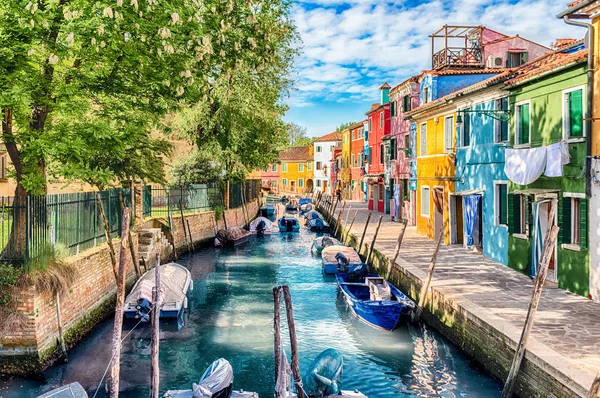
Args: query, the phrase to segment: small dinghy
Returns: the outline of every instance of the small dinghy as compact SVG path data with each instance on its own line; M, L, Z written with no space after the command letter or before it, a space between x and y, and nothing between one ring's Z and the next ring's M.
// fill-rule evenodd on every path
M220 358L211 364L200 379L198 384L192 383L192 390L169 390L164 394L164 398L258 398L258 394L252 392L236 391L232 391L233 378L233 370L230 364L227 360Z
M303 388L309 397L322 397L332 395L339 395L341 391L341 380L343 364L343 358L341 354L334 349L330 348L325 350L315 358L309 367L303 379Z
M336 277L338 285L348 306L353 314L361 320L371 326L376 328L390 331L394 330L402 318L410 315L415 306L414 302L395 287L376 274L371 274L365 277L353 277L353 275L346 273L338 273Z
M341 272L354 272L360 269L366 268L366 267L355 250L351 247L339 245L334 245L323 248L321 253L323 270L326 274L335 274Z
M279 228L272 223L269 219L265 217L260 216L254 219L250 225L250 232L259 236L265 235L269 235L275 232L279 232Z
M83 388L78 382L74 382L58 388L52 390L44 394L38 396L37 398L89 398L86 392Z
M322 232L329 231L329 225L321 216L318 212L312 210L302 215L306 220L306 227L313 231Z
M300 198L298 204L300 213L306 213L312 210L313 210L313 204L312 199L308 198Z
M233 227L226 230L222 229L218 231L215 240L215 247L236 246L246 242L252 234L248 231L240 227Z
M178 318L187 307L187 294L192 288L192 280L190 271L181 265L172 262L164 265L160 265L160 270L162 305L160 309L160 318ZM140 319L145 322L150 321L150 312L153 308L152 297L152 292L155 285L155 271L152 269L148 271L137 281L132 290L126 298L124 314L127 319Z
M268 219L269 221L274 222L276 221L276 209L274 205L270 204L266 204L266 205L260 208L259 212L260 216Z
M331 246L343 246L343 245L340 241L333 237L329 236L323 236L315 239L312 244L311 249L312 250L316 252L317 254L321 254L323 249L326 247Z
M282 216L278 221L278 225L280 232L298 232L300 229L300 225L298 219L294 217L288 216Z

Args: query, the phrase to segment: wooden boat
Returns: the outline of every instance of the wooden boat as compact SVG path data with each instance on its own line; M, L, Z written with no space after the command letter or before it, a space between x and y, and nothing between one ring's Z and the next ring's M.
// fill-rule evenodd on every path
M323 270L326 274L335 274L339 272L354 272L358 269L366 267L355 250L351 247L339 245L334 245L323 248L321 253Z
M343 245L340 241L333 237L329 236L323 236L315 239L314 240L311 247L311 250L315 251L317 254L321 254L323 249L326 247L331 246L343 246Z
M243 228L239 227L233 227L226 230L224 229L219 230L215 238L215 247L221 247L230 246L230 247L239 245L248 241L249 237L253 234Z
M312 199L308 198L300 198L298 202L299 210L301 214L308 212L312 210L313 210L313 204Z
M160 266L162 305L160 309L160 318L178 318L187 307L187 294L193 287L191 275L190 271L181 265L173 262ZM155 286L155 271L152 269L148 271L137 281L132 290L126 298L124 314L127 319L140 319L145 322L149 321L150 317L150 312L153 306L152 299L152 291Z
M266 205L260 208L259 213L260 216L266 218L272 222L276 222L276 208L274 205L270 204L266 204Z
M279 228L272 223L269 219L265 217L259 216L250 223L249 229L252 234L263 235L269 235L276 232L279 232Z
M52 390L44 394L38 396L37 398L89 398L86 392L83 388L78 382L74 382L58 388Z
M361 320L371 326L380 329L391 331L396 328L402 318L408 316L412 311L415 306L414 302L395 287L376 274L371 274L363 278L358 278L358 282L353 282L348 273L338 273L336 277L338 285L351 312Z
M298 232L300 229L300 224L298 219L292 216L285 216L285 215L278 220L278 225L280 232Z

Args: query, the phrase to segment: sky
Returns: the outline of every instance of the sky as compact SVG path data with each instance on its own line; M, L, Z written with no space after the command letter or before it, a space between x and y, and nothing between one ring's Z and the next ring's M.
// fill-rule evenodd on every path
M295 0L292 15L302 40L301 54L295 61L295 88L286 102L290 107L285 119L305 127L310 137L325 135L343 123L362 121L371 104L379 101L379 87L385 82L393 86L431 66L431 40L428 36L444 25L481 25L508 35L516 34L549 47L558 38L583 38L586 29L569 26L554 16L566 8L567 0L436 0L430 1L408 0Z

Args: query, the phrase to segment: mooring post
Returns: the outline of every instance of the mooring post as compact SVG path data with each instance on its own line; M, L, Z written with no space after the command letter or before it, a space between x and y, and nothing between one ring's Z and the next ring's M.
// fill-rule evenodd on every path
M111 260L111 263L115 279L118 282L119 277L117 267L116 254L113 243L107 218L106 217L100 194L98 191L96 198L97 206L100 212L101 217L103 224L106 240L109 247L109 252Z
M349 238L351 234L351 231L357 216L359 210L357 208L354 215L349 228L348 229L346 233L345 239L341 242L344 243L349 243Z
M168 218L171 235L171 243L173 254L174 260L178 259L177 258L177 253L175 243L175 232L173 220L172 213L170 208L168 208Z
M126 253L126 239L121 239L118 270L117 277L116 305L112 341L112 348L111 365L109 389L110 397L114 398L118 397L119 392L120 359L122 330L124 311L125 290L126 270L125 272ZM130 208L125 208L123 212L122 223L121 229L124 236L128 233L130 221Z
M281 338L280 333L280 305L281 287L273 287L274 309L274 352L275 374L275 382L277 383L279 367L280 367Z
M366 259L366 264L368 265L372 254L374 249L374 245L375 245L378 234L382 220L383 216L380 216L379 219L378 224L376 228L374 236L370 246L369 249L368 255Z
M221 199L222 203L223 213L222 213L225 230L228 230L226 216L226 208L224 198L223 191L221 191ZM227 183L227 187L228 185L230 183Z
M352 206L350 206L346 214L345 220L343 224L341 225L347 226L348 224L348 220L350 213L352 209ZM342 231L342 236L343 234L343 229Z
M340 227L342 215L344 211L346 205L346 201L345 200L342 204L342 207L336 221L336 225L335 229L334 236L337 236L338 230ZM343 228L342 231L343 233Z
M293 312L291 295L288 286L284 285L282 288L284 296L290 339L292 357L291 360L291 365L294 381L297 388L297 398L304 398L304 391L300 388L302 382L299 365L297 343L296 333Z
M600 373L598 373L593 381L589 392L587 396L587 398L598 398L598 397L600 393Z
M181 199L179 202L179 207L181 216L182 228L184 232L184 237L187 249L189 253L191 251L190 246L188 239L184 214L182 203Z
M129 247L130 254L132 258L133 263L137 278L141 277L141 272L139 264L139 261L137 257L137 253L135 251L134 243L131 231L130 229L127 236ZM123 197L121 191L119 191L118 196L121 212L123 212L125 208Z
M159 398L159 387L160 377L159 360L160 326L160 308L162 304L160 292L161 288L160 269L160 258L158 253L157 255L157 264L155 267L155 286L152 293L153 299L153 303L151 320L152 324L151 341L151 381L150 398Z
M332 203L331 212L330 210L329 220L330 226L332 225L335 219L335 210L336 210L339 203L339 201L336 196Z
M365 236L369 222L371 218L372 213L369 212L364 228L359 245L357 250L359 255L360 255Z
M192 239L192 234L190 226L189 219L186 219L186 223L188 231L189 238L192 250L195 250L194 246L193 237Z
M534 287L524 326L522 332L515 354L501 397L506 398L511 397L518 375L528 342L529 336L532 328L546 278L549 263L553 255L556 242L559 230L558 226L554 225L555 216L556 216L558 200L554 198L551 203L551 208L548 228L543 245L543 251L540 263L538 267L538 274L534 283Z
M419 298L419 302L415 311L413 314L413 321L417 321L420 317L424 306L426 301L427 294L434 270L441 244L444 234L444 226L442 226L436 243L436 247L431 260L428 270L428 274L426 279L422 286Z
M401 220L402 228L400 234L399 234L395 250L394 256L390 264L390 265L386 279L389 279L390 276L393 268L395 265L398 257L405 232L407 227L408 221L407 219L403 219Z
M56 291L56 303L57 319L57 323L60 343L64 361L66 364L68 361L68 359L66 347L64 341L62 322L61 315L61 308L60 293Z

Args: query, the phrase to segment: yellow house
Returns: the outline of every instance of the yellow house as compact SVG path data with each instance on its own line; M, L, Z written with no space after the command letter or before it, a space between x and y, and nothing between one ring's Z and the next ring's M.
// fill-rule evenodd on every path
M408 114L411 120L416 126L417 199L417 232L425 235L436 240L443 226L445 244L450 244L450 199L455 192L455 162L456 108L444 107L434 107L423 106ZM442 212L437 211L434 201L434 197L438 192L442 198Z
M344 199L350 199L352 195L352 189L351 184L352 180L351 175L351 136L350 127L342 131L342 142L341 173L342 191Z
M279 180L280 192L291 194L299 194L312 192L313 186L313 146L303 146L301 147L294 147L280 152L280 167Z

